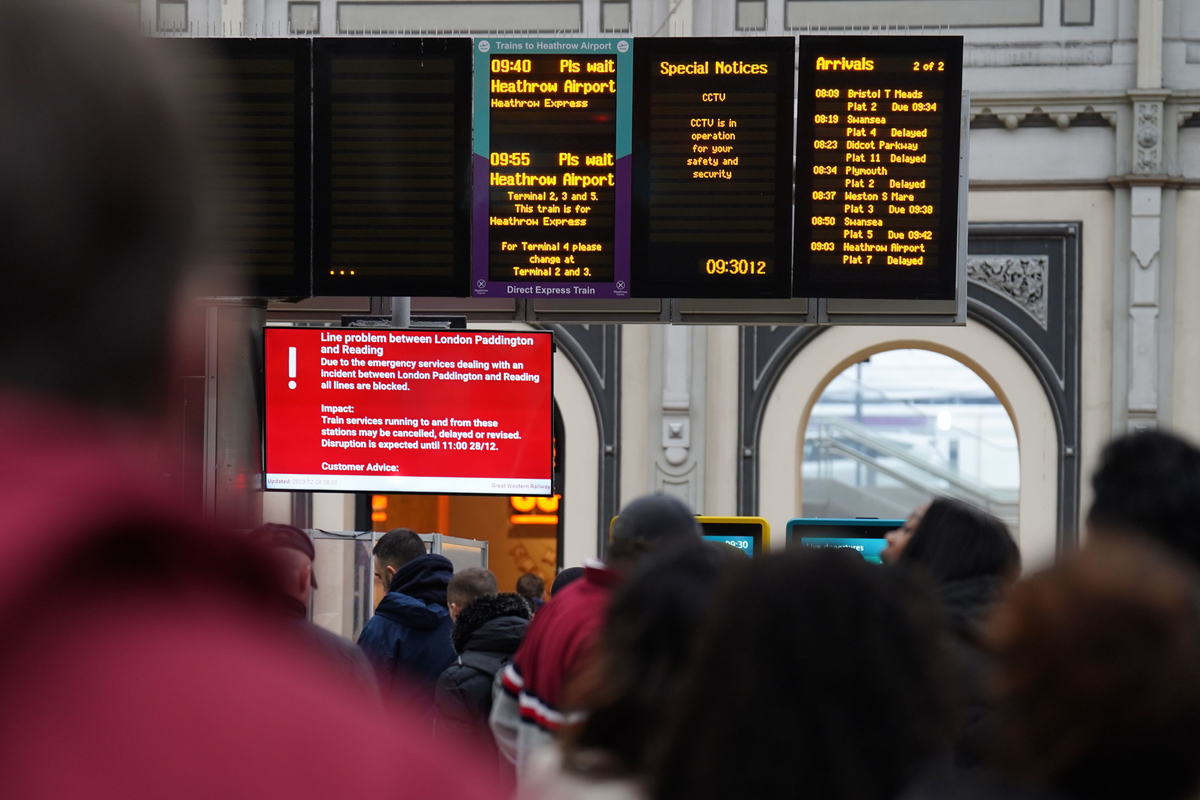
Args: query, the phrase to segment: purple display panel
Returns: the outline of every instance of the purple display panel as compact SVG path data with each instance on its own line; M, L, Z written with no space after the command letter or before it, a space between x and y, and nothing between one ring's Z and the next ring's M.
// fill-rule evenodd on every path
M630 297L631 156L630 151L632 42L625 39L480 39L475 42L475 101L473 179L472 297L622 299Z

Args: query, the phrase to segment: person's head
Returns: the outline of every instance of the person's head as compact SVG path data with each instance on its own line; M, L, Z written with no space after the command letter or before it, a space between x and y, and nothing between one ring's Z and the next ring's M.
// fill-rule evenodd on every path
M555 578L552 584L550 592L551 598L564 588L584 576L586 571L583 567L570 567L562 570Z
M939 498L930 503L895 563L917 568L940 584L977 577L991 577L1015 580L1020 570L1020 554L1016 544L1004 523L982 509L957 499Z
M730 559L713 546L683 545L665 548L647 557L613 596L594 663L568 690L572 709L587 711L587 721L567 735L567 765L579 772L632 776L646 773L649 747L694 644L695 635L712 600L721 574L731 568Z
M887 532L884 537L887 544L880 554L880 558L884 563L893 564L897 562L930 505L929 503L924 503L913 510L900 528Z
M307 534L300 529L290 525L267 523L249 533L249 539L267 550L278 571L284 593L289 597L300 602L307 608L311 590L317 588L313 567L315 556L315 546Z
M172 70L115 4L74 0L6 0L0 3L0 257L6 282L0 297L0 387L129 414L157 413L164 407L180 291L193 257L200 203L196 164Z
M404 565L419 557L428 554L425 545L418 534L411 530L403 528L396 528L383 535L376 543L373 551L375 558L375 577L380 583L384 591L387 590L396 574Z
M618 571L629 571L646 554L664 545L682 542L702 542L701 529L692 512L682 501L665 494L652 494L635 499L624 508L613 525L612 536L606 555L606 563Z
M1132 796L1148 800L1183 800L1194 796L1200 785L1200 597L1197 574L1150 543L1112 538L1095 542L1049 570L1017 584L995 616L987 640L995 662L995 691L1001 714L997 736L997 766L1013 778L1039 785L1071 800L1123 800Z
M1200 566L1200 449L1174 435L1156 430L1131 434L1113 440L1104 449L1092 478L1094 499L1086 521L1089 534L1098 535L1129 533L1149 536Z
M481 567L473 567L456 572L450 580L446 591L450 614L452 621L457 621L458 615L479 597L494 597L498 595L498 586L496 577L491 571Z
M516 582L516 593L530 602L534 609L544 601L545 591L545 584L543 579L535 573L524 573Z
M824 800L890 800L933 759L945 756L953 733L954 699L947 688L954 685L950 646L933 596L905 571L883 569L843 550L801 548L752 560L720 592L674 708L651 780L655 800L714 800L735 797L775 800L795 797L798 789Z

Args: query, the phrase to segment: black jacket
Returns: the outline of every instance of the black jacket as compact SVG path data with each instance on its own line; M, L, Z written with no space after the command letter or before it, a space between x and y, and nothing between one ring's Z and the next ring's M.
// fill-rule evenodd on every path
M946 583L938 587L938 594L953 637L961 695L965 710L964 729L955 749L955 766L962 768L974 768L982 765L988 757L995 732L995 713L987 691L989 660L979 644L979 631L1004 589L1004 580L993 576L980 576Z
M526 601L516 594L502 594L495 597L480 597L473 601L459 616L451 633L451 642L459 655L456 661L440 675L436 689L436 703L439 735L456 736L467 731L486 731L492 704L492 689L495 675L509 663L523 640L531 617L531 611Z
M390 692L399 691L411 696L406 701L422 715L432 708L433 684L455 657L449 639L451 625L446 598L446 587L453 573L453 564L443 556L426 554L407 563L396 573L385 596L360 634L358 643L376 668L382 685Z

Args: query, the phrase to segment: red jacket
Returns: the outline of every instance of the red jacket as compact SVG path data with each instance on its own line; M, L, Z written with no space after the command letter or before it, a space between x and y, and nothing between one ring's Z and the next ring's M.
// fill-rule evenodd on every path
M381 713L362 689L344 681L311 653L273 610L267 567L240 538L206 529L166 505L150 473L154 443L135 430L115 428L111 420L0 397L0 784L5 798L309 798L356 797L490 799L500 796L466 759L433 749L403 712Z

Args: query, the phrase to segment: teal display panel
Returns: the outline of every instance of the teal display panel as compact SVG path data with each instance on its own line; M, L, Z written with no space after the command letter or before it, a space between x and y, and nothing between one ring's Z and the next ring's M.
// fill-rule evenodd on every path
M486 39L475 39L471 293L475 297L621 299L629 297L632 77L633 39Z
M790 520L787 525L786 534L788 544L797 543L807 547L849 549L859 552L868 563L881 563L881 554L886 546L885 534L903 526L906 521L897 519L838 519L805 518Z

